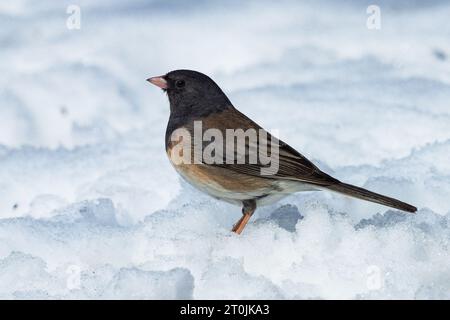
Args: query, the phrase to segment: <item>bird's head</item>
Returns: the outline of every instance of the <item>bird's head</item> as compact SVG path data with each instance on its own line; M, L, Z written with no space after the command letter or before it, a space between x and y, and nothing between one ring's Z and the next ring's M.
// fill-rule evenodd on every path
M186 115L192 114L197 115L206 114L219 111L232 106L230 101L217 84L210 78L204 74L196 71L186 70L176 70L170 72L163 76L152 77L146 80L159 87L167 93L170 103L171 113L175 114Z

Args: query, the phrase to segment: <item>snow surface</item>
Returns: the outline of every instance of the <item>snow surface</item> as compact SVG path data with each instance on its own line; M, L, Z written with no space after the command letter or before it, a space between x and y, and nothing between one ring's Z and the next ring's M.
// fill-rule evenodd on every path
M14 299L45 298L248 298L259 299L336 298L340 299L393 298L450 299L450 96L450 4L446 1L377 1L381 9L381 30L368 30L366 25L368 1L344 1L340 6L330 1L281 2L201 1L30 1L1 1L0 7L0 298ZM241 209L201 194L182 181L167 161L163 143L169 105L164 94L143 80L179 68L194 69L212 75L238 108L268 129L279 129L281 138L316 162L321 168L340 179L408 201L420 209L415 215L325 192L295 194L271 206L260 208L241 237L228 231L239 217ZM81 30L66 29L66 6L75 2L81 7Z

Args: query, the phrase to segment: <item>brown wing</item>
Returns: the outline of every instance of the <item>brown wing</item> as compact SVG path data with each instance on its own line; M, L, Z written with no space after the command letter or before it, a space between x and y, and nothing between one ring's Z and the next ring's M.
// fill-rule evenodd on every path
M263 165L259 159L256 163L252 163L238 164L240 163L227 164L224 156L222 163L215 163L210 165L218 166L231 171L269 179L284 179L301 181L321 186L333 185L340 181L323 172L310 161L294 149L287 144L277 139L265 131L267 135L267 140L270 146L271 141L278 142L279 147L278 151L270 148L271 154L276 160L278 155L279 162L278 169L273 175L262 175L261 169L269 167L269 165ZM203 120L203 129L212 128L220 129L223 133L227 129L241 129L245 131L249 129L264 130L250 119L236 109L232 109L208 117L208 120ZM259 152L261 143L260 145L246 139L244 149L234 148L234 160L244 156L248 160L251 153Z

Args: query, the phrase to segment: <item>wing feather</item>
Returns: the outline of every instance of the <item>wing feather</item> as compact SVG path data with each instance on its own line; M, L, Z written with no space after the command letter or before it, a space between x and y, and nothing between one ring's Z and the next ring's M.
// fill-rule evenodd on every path
M269 179L282 179L299 181L313 184L319 186L326 186L335 184L340 181L323 172L309 160L290 146L282 141L274 137L266 131L264 131L267 137L266 141L271 158L278 159L278 170L272 175L263 175L261 169L270 167L269 165L261 163L260 159L255 163L248 163L248 159L252 153L259 153L261 145L261 140L258 144L246 138L245 144L245 148L233 148L234 159L245 158L247 163L242 164L235 162L231 164L226 163L226 152L223 152L223 160L209 165L217 166L230 171L259 177ZM235 128L224 128L222 124L231 122L227 118L228 114L219 114L215 120L215 123L209 123L208 128L215 127L221 129L222 133L226 129L243 129L244 131L250 128L258 130L265 130L234 108L233 113L233 120L231 123L235 123ZM269 147L272 141L278 143L278 150ZM193 150L201 150L211 142L203 142L202 148L197 148L193 147ZM223 148L226 150L226 140L224 136Z

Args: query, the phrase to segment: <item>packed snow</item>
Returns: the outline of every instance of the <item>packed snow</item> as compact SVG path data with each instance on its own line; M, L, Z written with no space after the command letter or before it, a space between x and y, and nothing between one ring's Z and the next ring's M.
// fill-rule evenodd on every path
M265 2L261 1L87 1L43 1L19 0L0 3L0 240L0 299L72 298L223 299L391 299L395 298L450 299L450 23L450 4L445 1L379 1L381 29L367 28L367 1L304 1ZM414 215L326 192L309 192L294 194L273 205L259 208L240 237L229 231L240 216L240 208L213 199L192 188L179 177L166 158L163 141L169 112L167 97L144 79L180 68L199 70L213 77L237 107L267 129L279 129L280 137L337 178L408 202L420 208ZM81 9L80 29L68 29L66 8L73 3Z

